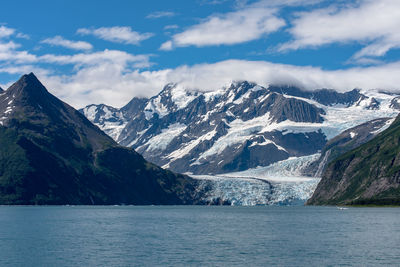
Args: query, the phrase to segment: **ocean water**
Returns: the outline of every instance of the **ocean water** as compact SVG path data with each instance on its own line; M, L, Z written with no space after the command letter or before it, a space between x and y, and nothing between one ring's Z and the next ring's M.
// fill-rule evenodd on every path
M350 208L343 210L333 207L288 207L266 206L244 207L168 206L117 206L91 207L87 206L21 207L1 206L0 211L0 266L196 266L389 266L400 266L400 208Z

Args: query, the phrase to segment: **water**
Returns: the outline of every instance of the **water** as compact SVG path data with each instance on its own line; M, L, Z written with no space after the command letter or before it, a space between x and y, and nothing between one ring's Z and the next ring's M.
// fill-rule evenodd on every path
M346 210L340 210L334 207L226 207L160 206L138 207L129 206L119 207L12 207L2 206L0 210L0 266L195 266L337 266L378 266L398 265L400 261L400 208L350 208Z

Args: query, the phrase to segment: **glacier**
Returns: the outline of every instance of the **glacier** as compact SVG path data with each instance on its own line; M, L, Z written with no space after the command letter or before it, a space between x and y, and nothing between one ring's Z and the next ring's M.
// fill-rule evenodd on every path
M217 175L190 175L199 181L198 190L202 192L207 192L203 200L207 203L214 203L220 200L234 206L276 205L302 205L310 198L321 178L319 177L309 177L302 174L310 164L320 157L319 153L301 157L292 157L286 160L280 161L265 167L260 167L240 172L228 173Z

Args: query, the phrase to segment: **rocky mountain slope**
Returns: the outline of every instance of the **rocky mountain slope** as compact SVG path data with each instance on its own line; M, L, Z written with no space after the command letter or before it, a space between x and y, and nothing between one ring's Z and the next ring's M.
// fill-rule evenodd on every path
M344 131L340 134L329 140L322 150L319 159L312 163L310 167L311 171L310 170L310 175L317 177L321 177L323 172L328 164L333 160L345 153L371 140L378 134L390 126L390 125L394 120L394 118L378 118L356 126Z
M23 77L0 95L0 204L164 204L196 204L197 194L195 190L196 180L164 170L148 162L132 149L122 147L89 121L79 112L50 94L32 73Z
M368 142L344 154L331 162L323 174L321 182L318 185L312 197L306 202L310 205L337 205L360 204L376 204L380 205L385 204L389 205L393 204L400 205L400 119L398 116L392 125L387 129Z
M267 88L241 80L221 89L208 92L203 92L185 89L178 84L169 84L157 95L149 99L134 99L125 107L118 109L103 105L90 105L81 110L88 118L116 140L123 146L132 147L148 160L171 170L196 174L214 174L245 170L262 166L267 166L276 162L295 157L300 157L320 153L327 141L345 130L373 119L383 117L392 117L398 114L395 96L379 93L367 95L358 90L341 93L323 88L312 92L289 86L271 86Z

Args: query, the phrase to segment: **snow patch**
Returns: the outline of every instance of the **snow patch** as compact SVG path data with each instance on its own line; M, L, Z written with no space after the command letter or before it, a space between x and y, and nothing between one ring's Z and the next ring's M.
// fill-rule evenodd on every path
M172 152L172 153L168 155L168 158L172 159L171 162L175 160L183 157L187 154L194 148L203 141L207 140L211 140L215 135L217 133L214 128L214 130L209 132L202 136L201 136L198 138L189 142L188 144L181 146L181 148Z

